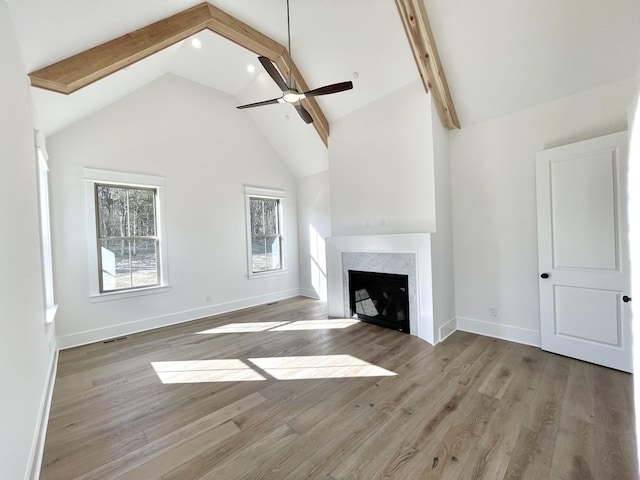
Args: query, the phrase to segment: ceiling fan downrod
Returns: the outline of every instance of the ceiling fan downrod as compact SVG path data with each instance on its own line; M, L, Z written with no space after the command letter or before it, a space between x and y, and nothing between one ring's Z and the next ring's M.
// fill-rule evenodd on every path
M269 58L262 56L257 57L265 70L283 93L281 97L259 102L242 105L236 108L243 109L280 103L287 103L292 104L302 119L308 124L313 123L313 118L300 102L302 99L342 92L353 88L353 83L350 81L337 83L300 93L294 84L294 79L292 75L292 56L289 0L287 0L287 31L288 53L288 83L282 76L273 63Z

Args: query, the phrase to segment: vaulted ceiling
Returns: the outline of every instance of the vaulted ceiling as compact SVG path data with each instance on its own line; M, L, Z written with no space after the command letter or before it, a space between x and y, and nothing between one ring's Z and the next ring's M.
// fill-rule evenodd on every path
M258 55L263 67L285 94L282 98L252 103L238 108L255 107L285 102L294 104L306 123L312 123L324 143L328 146L329 124L315 97L330 93L335 94L352 88L352 81L335 83L315 89L310 89L291 56L289 8L287 1L287 25L288 43L286 47L209 3L205 2L179 13L76 54L29 74L32 86L64 94L70 94L194 35L210 31ZM438 54L424 5L421 0L395 0L426 92L432 94L443 124L448 128L460 128L459 122ZM192 38L192 47L201 48L201 40ZM286 100L293 95L296 101Z
M635 0L491 0L476 3L460 0L424 0L449 88L462 125L477 122L636 75L640 42L640 3ZM318 98L318 105L330 123L420 78L397 5L390 0L291 0L292 58L310 88L347 80L355 82L353 91ZM233 95L241 103L277 97L280 92L258 64L255 54L209 31L196 34L204 46L197 50L184 40L68 96L32 88L41 129L48 136L132 92L164 74L171 73ZM198 5L201 1L180 0L92 1L80 0L9 0L9 6L27 70L31 72ZM284 104L246 110L298 177L326 169L326 148L314 129L300 121L291 106ZM282 45L286 45L286 0L210 0L212 4ZM257 67L253 74L247 72L248 63Z

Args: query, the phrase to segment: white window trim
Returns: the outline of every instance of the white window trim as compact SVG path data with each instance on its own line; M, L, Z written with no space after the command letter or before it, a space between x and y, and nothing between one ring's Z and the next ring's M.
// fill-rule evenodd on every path
M38 180L38 193L39 207L41 248L43 275L44 311L45 324L50 325L54 323L56 314L58 307L55 303L54 290L52 251L52 239L50 221L50 208L49 185L48 177L49 169L47 159L46 151L41 144L39 132L35 130L36 146L36 153Z
M284 218L284 207L286 196L285 190L260 188L258 187L244 186L245 200L245 211L247 244L247 263L248 279L255 279L283 275L287 273L287 267L288 263L287 258L287 243ZM282 269L260 272L253 272L252 249L250 197L276 198L280 200L280 210L279 215L280 225L280 235L282 239L282 248L281 255Z
M86 227L89 275L90 299L92 303L163 293L170 290L168 266L167 241L165 214L165 178L158 176L113 171L88 168L84 168L86 219ZM135 187L151 187L157 190L157 203L156 226L158 234L158 253L160 273L160 284L156 286L121 291L107 292L100 292L99 279L100 274L98 265L95 195L95 183L121 185Z

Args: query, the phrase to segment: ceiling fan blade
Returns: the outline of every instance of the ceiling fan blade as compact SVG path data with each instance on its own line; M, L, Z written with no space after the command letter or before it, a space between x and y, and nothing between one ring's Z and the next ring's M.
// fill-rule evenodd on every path
M237 107L239 109L243 109L256 107L266 105L268 105L280 103L281 99L282 98L275 98L277 99L273 99L265 101L257 102L249 104L242 105Z
M260 62L266 71L273 80L277 85L283 92L288 91L289 89L285 81L270 59L263 56L259 56L258 58Z
M294 105L295 108L300 116L305 122L305 123L309 124L313 122L313 120L311 116L304 107L303 107L299 103Z
M308 91L303 94L306 98L336 93L348 90L353 88L353 84L351 81L347 81L329 85Z

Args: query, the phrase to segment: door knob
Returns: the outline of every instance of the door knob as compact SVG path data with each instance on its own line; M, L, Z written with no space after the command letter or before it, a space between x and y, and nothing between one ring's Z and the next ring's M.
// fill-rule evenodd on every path
M622 298L623 302L624 302L626 303L631 302L632 298L626 295L625 294Z
M541 278L546 279L550 277L550 274L548 273L542 273L540 276Z

